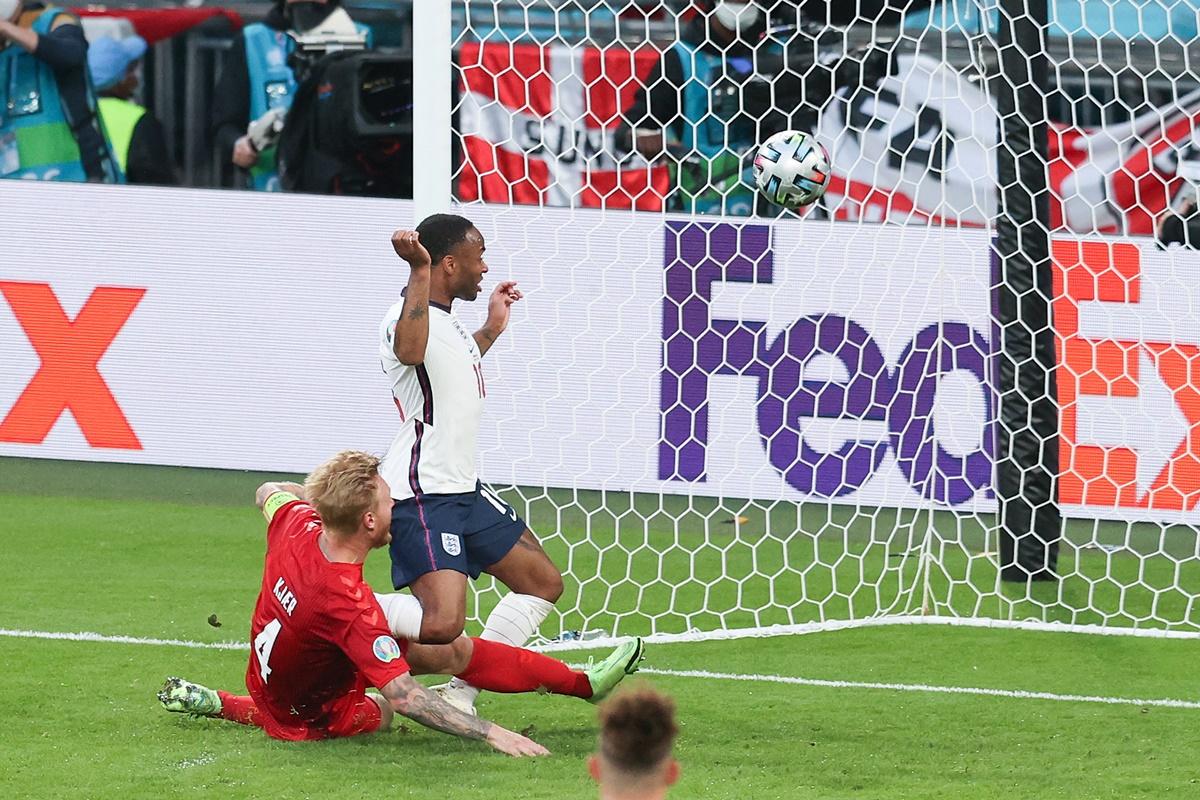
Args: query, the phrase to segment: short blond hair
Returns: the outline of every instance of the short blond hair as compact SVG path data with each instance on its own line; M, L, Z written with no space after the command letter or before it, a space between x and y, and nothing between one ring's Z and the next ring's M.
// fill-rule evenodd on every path
M379 473L380 458L367 453L347 450L339 453L315 469L308 477L305 483L306 498L315 508L327 527L340 532L351 533L357 531L360 519L373 505L376 489L375 478Z
M615 768L632 777L640 777L655 772L670 756L679 730L675 720L675 705L672 699L648 687L641 687L623 691L602 705L599 712L600 729L599 750L604 759Z

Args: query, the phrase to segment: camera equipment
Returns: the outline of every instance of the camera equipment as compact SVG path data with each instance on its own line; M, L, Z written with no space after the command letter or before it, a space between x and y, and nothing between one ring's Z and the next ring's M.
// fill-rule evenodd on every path
M287 191L398 197L412 197L412 58L386 51L363 52L335 51L318 58L299 87L279 143L278 158L282 187Z
M301 31L290 31L289 35L295 43L295 48L289 58L288 65L292 68L298 83L304 82L311 70L324 57L330 54L349 51L354 52L367 50L367 36L360 32L347 12L339 6L319 23L308 29Z
M411 57L391 51L366 51L367 39L343 8L337 8L307 28L289 33L295 44L288 61L298 83L287 116L271 112L250 125L250 135L259 149L278 143L277 162L284 191L402 197L411 197L412 75Z

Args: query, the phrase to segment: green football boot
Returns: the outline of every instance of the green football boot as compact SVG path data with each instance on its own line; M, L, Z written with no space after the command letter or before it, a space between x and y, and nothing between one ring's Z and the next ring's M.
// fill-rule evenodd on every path
M169 677L156 695L164 708L172 712L185 713L195 716L216 716L221 712L222 704L217 692L201 685L193 683L177 677Z
M640 636L618 646L609 656L598 664L588 666L585 671L594 693L588 700L594 704L603 701L627 675L637 672L644 657L644 644Z

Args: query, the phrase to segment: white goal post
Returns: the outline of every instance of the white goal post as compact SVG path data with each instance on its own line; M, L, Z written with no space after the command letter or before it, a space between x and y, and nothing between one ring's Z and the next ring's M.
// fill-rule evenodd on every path
M1200 251L1171 239L1173 226L1186 233L1200 84L1183 67L1193 46L1177 15L1072 19L1035 1L917 3L904 15L833 19L838 4L664 0L423 0L413 3L415 217L456 208L484 230L493 277L518 279L528 296L489 361L481 476L522 511L564 572L568 590L558 605L564 630L683 639L768 635L871 625L941 623L1147 636L1200 637ZM747 184L749 155L764 137L790 126L814 133L832 155L833 175L825 197L796 215L768 205ZM500 595L486 581L477 588L477 617ZM1032 66L1033 76L1015 75L1013 54Z

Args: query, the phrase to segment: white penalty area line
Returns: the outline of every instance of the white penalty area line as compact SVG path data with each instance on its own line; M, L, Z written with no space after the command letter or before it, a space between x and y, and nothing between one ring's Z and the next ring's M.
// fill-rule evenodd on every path
M643 667L638 674L685 678L793 685L822 688L877 690L950 695L962 695L1084 703L1189 709L1200 709L1200 702L1166 698L1148 699L1066 694L973 687L938 686L934 685L814 679L799 677L763 674L726 673L701 670L677 670ZM187 640L106 635L93 632L56 632L4 629L0 628L0 637L176 647L211 650L244 651L249 649L248 643L240 642L202 642Z

